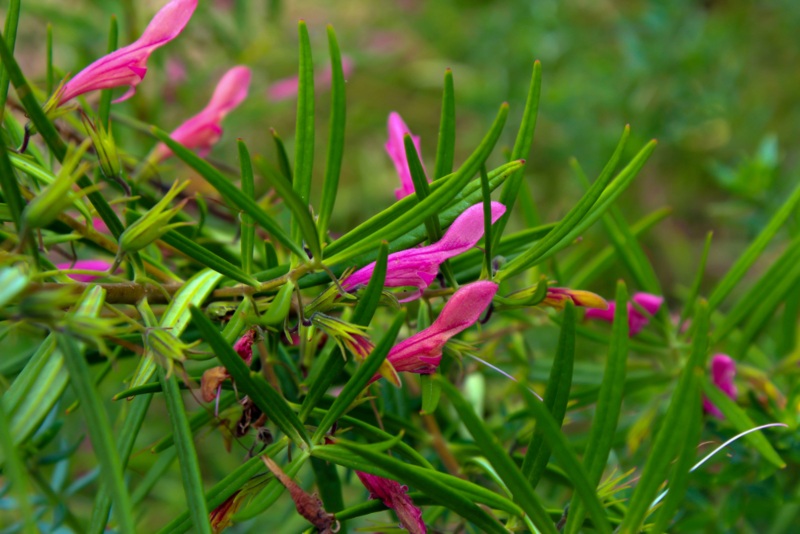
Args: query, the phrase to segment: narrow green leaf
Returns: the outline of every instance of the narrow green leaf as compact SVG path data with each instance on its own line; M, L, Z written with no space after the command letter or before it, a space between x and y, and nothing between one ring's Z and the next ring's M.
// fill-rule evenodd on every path
M4 29L5 43L10 54L14 53L20 12L20 0L10 0L8 4ZM0 64L0 124L4 124L4 115L8 92L10 76L5 65L5 59Z
M222 275L210 270L202 270L185 282L183 286L175 295L161 318L159 327L166 329L177 338L182 335L190 319L189 306L194 305L200 305L208 296L222 279ZM141 386L148 383L156 370L157 365L151 350L147 349L141 359L129 387Z
M584 456L584 466L588 475L590 484L596 487L600 481L613 445L623 400L628 350L628 294L625 284L618 280L616 291L615 310L610 346L588 442ZM570 511L565 529L566 534L578 532L583 522L586 510L575 494L570 504Z
M430 195L430 186L412 138L408 133L404 137L404 147L408 166L414 187L417 199L421 202ZM424 223L428 233L428 240L430 244L441 239L441 230L438 219L435 213L425 219Z
M378 307L383 289L387 272L388 260L388 245L385 241L381 243L372 276L366 288L360 293L359 300L354 310L351 320L352 323L359 326L368 326L370 323Z
M656 513L655 521L652 527L648 530L648 534L657 534L666 530L676 511L684 502L692 467L695 462L697 450L694 444L699 443L702 431L702 415L700 410L690 409L687 415L688 419L685 423L685 430L680 428L675 431L685 434L685 440L686 444L681 451L669 477L669 484L666 497ZM698 388L692 387L693 396L689 401L689 406L699 406L701 401Z
M662 423L633 494L623 521L618 530L623 534L640 532L650 508L673 460L678 456L685 447L695 448L697 443L688 443L685 438L686 431L676 432L680 428L685 429L689 410L700 410L699 402L691 405L690 401L697 398L700 377L704 376L706 359L708 351L708 320L709 308L706 302L701 300L697 305L693 321L695 327L691 354L679 380Z
M121 412L120 417L123 421L119 432L118 451L123 471L126 469L134 444L143 423L153 395L147 394L136 397L130 402L128 412ZM105 484L102 480L101 485L96 495L94 507L92 513L90 525L87 532L91 534L101 534L105 532L112 502Z
M361 467L367 472L372 472L371 467L376 466L387 471L392 477L405 484L411 485L476 525L483 532L507 534L507 530L495 519L452 485L445 483L427 470L405 464L384 454L376 452L366 447L348 443L341 442L341 446L366 460ZM325 453L330 453L331 446L315 448L311 453L316 456L318 452ZM337 456L331 461L339 461Z
M12 167L7 151L5 147L1 147L3 152L0 155L0 188L3 197L8 207L9 213L17 231L21 230L21 216L25 203L19 188L16 175Z
M349 236L354 236L356 231L351 232L330 245L326 250L326 257L329 265L333 265L350 257L374 248L382 240L390 241L406 233L422 222L427 217L441 210L460 192L464 189L467 183L485 162L497 141L499 137L508 114L508 105L503 103L491 128L477 149L450 179L436 182L442 183L442 187L432 189L431 194L422 202L418 203L381 228L370 228L366 235L344 251L334 255L332 251L344 248L341 244L335 249L335 245ZM347 240L353 241L352 237Z
M546 237L536 243L526 251L504 266L498 274L498 280L504 280L534 265L541 260L548 251L554 247L578 225L600 198L603 192L612 180L614 171L618 163L630 133L630 128L626 126L615 150L610 159L596 180L583 196ZM507 185L503 191L507 191ZM513 206L513 197L511 202Z
M454 85L452 70L448 67L445 72L441 114L437 145L437 150L434 170L433 179L436 180L452 172L455 154L456 134L455 104Z
M575 350L575 310L572 301L567 300L556 353L550 373L543 401L545 406L552 415L554 422L559 428L563 423L569 398L572 381ZM521 469L533 488L537 486L546 468L551 452L551 446L546 443L544 433L538 426L531 437Z
M541 64L537 59L533 65L533 70L522 121L511 155L512 160L528 158L531 151L538 114L539 102L541 90ZM499 242L514 206L517 197L519 193L524 176L524 168L514 173L505 184L501 193L500 202L506 206L506 212L495 224L495 245Z
M591 482L586 471L581 464L567 439L561 431L561 422L551 415L551 409L544 403L535 397L525 388L521 386L520 390L526 400L526 404L535 417L537 430L548 441L548 446L566 472L576 491L593 522L593 528L600 532L611 533L611 528L602 504L597 494L596 485Z
M242 262L242 270L249 276L254 270L253 260L255 244L255 227L254 222L251 216L243 213L241 216L241 235L240 239ZM241 173L241 183L242 193L255 201L255 191L253 170L249 152L244 142L241 139L237 140Z
M123 479L121 462L114 441L110 423L102 401L95 387L88 364L81 353L75 340L64 335L58 335L58 344L64 355L64 359L74 391L79 400L87 421L87 425L93 448L99 462L101 475L109 489L114 507L114 513L119 523L120 532L134 534L135 528L130 498Z
M52 94L54 87L53 50L53 32L52 23L48 23L46 29L46 94Z
M174 248L200 264L222 275L247 285L257 288L260 284L256 279L250 276L242 269L231 263L195 241L175 230L171 230L162 235L160 240Z
M293 183L293 174L287 151L283 140L275 129L270 129L273 139L275 145L278 162L278 168L283 176L289 183Z
M207 508L203 490L203 480L196 451L194 446L193 437L186 414L185 408L179 387L175 376L167 377L164 369L159 367L158 374L164 394L172 428L181 472L181 476L186 497L186 505L190 512L195 532L210 534L209 512Z
M305 21L300 20L298 24L299 48L298 83L295 140L295 150L293 185L293 190L304 206L304 210L308 213L312 178L315 136L314 123L314 75L310 39ZM296 239L300 236L299 220L294 218L292 226L292 236Z
M292 223L299 231L303 241L310 250L313 258L318 259L322 257L321 247L317 230L310 212L308 202L301 199L288 182L276 174L262 158L256 157L255 162L261 173L274 188L292 213Z
M700 288L704 277L707 261L713 236L713 232L709 231L706 236L703 250L694 280L687 296L677 324L678 330L681 329L685 321L693 311L693 306L697 299L700 292Z
M344 509L344 502L342 492L341 481L335 464L321 460L317 458L311 458L311 462L314 473L318 491L324 505L326 511L330 513L337 512Z
M344 150L346 119L346 98L345 83L341 55L337 39L333 27L329 25L327 31L331 65L331 102L330 121L325 173L322 196L318 221L319 237L322 242L326 241L327 232L339 187L339 182Z
M191 306L190 311L193 322L219 359L231 375L239 391L249 396L260 410L265 414L296 444L302 448L311 444L304 426L286 403L285 399L260 375L256 373L251 373L241 358L224 338L211 321L197 307Z
M4 490L11 486L11 492L15 496L17 505L22 518L22 531L26 534L36 534L38 530L35 523L33 511L29 497L30 493L30 486L24 463L21 459L13 438L10 421L2 402L0 402L0 445L5 452L3 467L4 476L6 480ZM10 521L10 517L5 518Z
M313 443L319 443L338 418L342 416L352 403L363 391L383 363L392 347L405 319L405 310L397 315L389 328L370 354L346 384L318 426L312 438Z
M227 200L249 215L274 238L302 259L308 258L305 253L284 231L275 221L250 198L232 184L230 180L223 175L207 162L179 143L171 139L167 133L157 128L153 127L151 131L156 138L165 143L175 155L195 170Z
M484 238L483 242L486 278L490 279L494 276L492 262L493 258L492 251L492 220L491 197L491 191L489 187L489 183L488 176L484 165L480 170L481 189L483 197L484 229Z
M724 417L734 428L738 432L744 432L758 426L736 402L723 393L718 387L705 378L701 382L702 390L709 399L722 413ZM753 432L744 436L744 439L766 459L775 466L783 469L786 465L762 432Z
M441 394L441 387L438 381L434 380L431 375L420 375L420 386L422 399L422 403L420 413L424 415L434 413L438 405Z
M444 392L459 414L461 421L467 428L474 439L481 452L489 461L508 488L514 500L526 513L540 531L556 534L557 530L532 487L506 451L497 440L496 436L481 420L472 407L453 385L437 377Z
M786 220L796 211L797 205L800 200L800 185L798 185L786 201L771 219L755 240L753 240L744 253L738 257L734 264L718 283L708 299L709 310L713 312L727 296L738 284L749 269L758 258Z

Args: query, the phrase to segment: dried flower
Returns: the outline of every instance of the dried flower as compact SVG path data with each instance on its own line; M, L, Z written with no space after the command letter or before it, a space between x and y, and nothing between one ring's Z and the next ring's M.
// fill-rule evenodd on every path
M412 534L427 534L427 529L422 519L421 509L417 508L407 493L408 488L395 481L359 471L355 471L358 477L370 493L370 499L381 499L386 506L395 511L402 526Z
M639 292L634 294L631 300L627 305L628 312L629 334L632 337L642 330L649 322L650 317L654 315L658 310L663 302L663 297L643 292ZM613 322L615 307L615 302L610 302L607 309L588 309L585 315L586 318L597 319L609 322ZM638 307L641 307L648 315L643 314Z
M431 374L438 368L445 343L452 337L475 323L491 302L498 288L496 283L489 281L479 281L460 287L445 305L440 314L430 327L423 330L394 346L387 356L386 361L392 365L396 372L411 372L421 374ZM371 381L378 380L382 374L376 374Z
M400 188L395 189L395 195L398 200L415 193L415 190L409 167L406 153L404 137L409 134L418 154L421 154L420 137L413 135L399 114L395 112L391 112L388 119L388 139L385 145L385 149L394 164L401 184Z
M737 395L737 389L734 383L734 379L736 375L736 364L734 360L727 355L722 353L713 355L711 362L711 374L712 382L731 399L735 400ZM711 401L704 397L703 402L703 407L704 411L718 418L722 418L723 414Z
M451 225L440 241L430 245L397 252L389 255L385 283L385 287L416 287L417 291L400 302L406 302L419 298L438 273L439 265L447 259L459 255L476 245L484 234L483 204L479 203L467 208ZM350 291L367 284L372 276L375 266L374 262L348 276L342 283L343 289ZM491 202L492 222L500 218L505 211L505 206L497 202Z
M191 149L197 149L201 157L205 156L220 138L222 133L221 123L225 116L239 105L247 96L251 75L250 69L243 66L238 66L228 70L219 81L211 99L204 109L184 122L169 135L172 139ZM151 158L155 161L162 161L172 154L171 150L162 143L158 143Z
M129 45L100 58L85 68L65 83L53 97L48 107L54 108L63 105L74 98L87 92L124 86L128 86L129 90L114 102L124 101L134 95L136 87L143 79L147 71L146 63L151 53L157 48L167 43L179 35L188 22L197 6L198 0L172 0L155 15L139 39Z

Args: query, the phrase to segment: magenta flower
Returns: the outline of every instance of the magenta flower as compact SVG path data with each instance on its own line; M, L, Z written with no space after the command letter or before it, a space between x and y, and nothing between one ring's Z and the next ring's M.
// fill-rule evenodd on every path
M218 402L221 391L221 386L224 381L231 378L226 368L222 366L218 366L207 369L201 377L201 395L205 402L209 402L216 399ZM255 341L256 333L256 329L250 329L236 341L233 346L234 351L241 357L245 364L249 366L252 360L253 348Z
M270 100L277 101L285 100L296 96L298 91L299 81L297 76L294 76L278 80L270 85L267 90L267 96ZM330 65L326 65L325 67L315 72L315 90L327 89L330 85L332 80L332 71ZM353 61L347 57L342 57L342 68L345 78L349 76L353 70Z
M78 260L74 262L67 262L56 264L56 268L60 270L82 270L107 272L111 269L111 264L102 260L90 260ZM102 276L103 275L79 274L76 273L72 274L67 274L68 277L79 282L90 282Z
M408 488L395 481L359 471L355 471L358 477L370 493L370 499L381 499L386 506L395 511L402 526L412 534L427 534L427 529L421 517L421 511L413 502L407 493Z
M157 48L167 43L179 35L190 19L199 0L170 0L154 17L138 40L95 61L70 79L55 96L55 106L61 106L74 98L87 92L124 86L128 86L129 90L114 102L119 102L131 97L135 92L135 88L143 79L147 71L146 63L151 53Z
M390 363L396 372L409 372L421 374L432 374L438 368L445 343L452 337L475 323L491 302L498 288L496 283L489 281L479 281L460 287L445 305L440 314L431 326L410 337L394 346L387 355L386 362ZM384 374L378 373L370 380L374 382Z
M651 316L655 315L663 302L663 297L643 292L639 292L634 294L631 300L627 305L628 313L629 335L632 337L642 330L649 322ZM606 310L598 309L590 309L586 311L585 317L587 318L603 320L609 322L613 322L615 307L615 302L611 301ZM640 307L648 314L644 314L637 308Z
M483 203L468 207L450 226L440 241L430 245L392 253L388 257L387 273L385 287L416 287L417 291L400 302L407 302L420 297L425 289L435 278L438 272L439 265L447 259L463 253L476 245L484 234ZM348 276L342 283L343 289L350 291L367 284L372 276L375 266L374 262ZM491 202L492 222L498 220L505 211L505 206L497 202Z
M574 290L569 288L555 287L548 287L546 296L541 305L553 307L560 310L564 308L567 300L571 300L575 306L605 310L610 306L607 301L594 293L582 290Z
M727 355L719 353L713 356L711 362L711 372L712 382L731 399L735 400L737 395L737 389L734 383L734 379L736 375L736 364L734 360ZM704 395L703 402L703 410L708 413L718 418L723 418L722 412L709 400Z
M391 112L388 121L388 139L385 145L385 149L394 164L402 187L395 189L395 195L398 200L415 193L415 190L408 164L404 141L404 135L410 135L418 154L421 154L420 137L412 134L399 114L395 112Z
M198 150L200 156L204 157L220 138L222 133L221 122L226 115L235 108L246 98L251 77L251 70L241 65L228 70L218 83L211 99L205 108L197 114L187 120L170 134L171 138L189 148ZM152 158L156 161L161 161L173 154L165 145L160 143L155 149Z

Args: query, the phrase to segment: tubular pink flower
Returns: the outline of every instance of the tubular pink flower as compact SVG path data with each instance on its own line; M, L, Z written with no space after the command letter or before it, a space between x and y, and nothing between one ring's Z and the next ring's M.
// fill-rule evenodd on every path
M406 155L404 140L404 135L410 135L418 154L421 154L420 137L412 134L399 114L395 112L391 112L388 119L388 139L385 145L385 149L394 164L402 187L395 189L395 195L398 200L415 193L415 189L411 176Z
M734 379L736 375L736 364L734 360L727 355L719 353L713 356L711 362L711 374L712 382L731 399L735 400L737 395L737 389L734 383ZM704 395L703 402L703 410L708 413L718 418L723 418L722 412L709 400Z
M393 367L396 372L409 372L421 374L430 374L436 371L440 362L443 347L449 339L475 323L491 302L499 286L492 281L478 281L461 287L453 295L432 325L394 346L390 351L386 359ZM370 380L377 381L383 375L377 374Z
M416 287L418 291L400 302L405 302L419 298L424 290L435 278L438 272L439 265L447 259L463 253L476 245L484 234L483 203L468 207L450 226L440 241L427 246L396 252L389 255L385 287ZM374 262L348 276L342 283L343 289L350 291L367 284L372 276L375 266ZM492 223L499 219L505 211L505 206L497 202L491 202Z
M105 261L88 259L89 260L78 260L74 262L67 262L56 264L56 268L60 270L84 270L108 272L111 267L111 264ZM79 282L90 282L101 277L100 275L78 274L67 274L68 277Z
M170 134L171 138L189 148L198 150L200 156L204 158L221 136L222 132L221 123L225 116L239 105L247 96L251 75L250 69L243 66L238 66L228 70L219 81L211 99L205 108L197 114L184 122ZM156 161L162 161L173 153L161 142L155 149L152 157Z
M135 93L135 88L143 79L147 71L146 63L149 56L155 49L167 43L179 35L190 19L199 0L172 0L155 15L139 39L129 45L100 58L82 70L67 82L56 96L56 106L62 105L74 98L87 92L124 86L129 86L129 90L114 102L124 101Z
M294 76L278 80L270 85L267 90L267 97L273 101L282 101L296 96L298 91L299 81L297 76ZM330 87L332 79L332 73L330 65L326 65L325 67L315 72L315 90L321 90ZM347 77L353 72L353 61L347 57L342 57L342 68L344 76Z
M427 529L421 517L421 511L413 502L407 493L408 488L395 481L359 471L355 471L358 477L370 493L370 499L381 499L386 506L395 511L402 526L412 534L427 534Z
M632 337L642 330L649 322L651 316L655 315L663 302L663 297L643 292L639 292L634 294L631 300L627 305L628 312L629 336ZM598 309L592 309L586 310L585 318L597 319L609 322L613 322L615 307L615 302L611 301L606 310ZM648 315L643 314L633 302L646 311Z

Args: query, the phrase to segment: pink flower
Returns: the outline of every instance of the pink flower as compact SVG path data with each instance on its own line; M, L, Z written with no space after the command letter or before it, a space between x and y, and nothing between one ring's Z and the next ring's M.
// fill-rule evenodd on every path
M198 150L201 157L205 156L220 138L222 133L221 122L226 115L235 108L246 98L251 77L251 72L249 68L242 66L237 66L226 72L217 85L211 99L205 108L197 114L184 122L170 134L171 138L189 148ZM173 153L163 144L158 144L152 158L158 162L168 157Z
M56 264L56 268L60 270L82 270L107 272L111 269L111 264L102 260L93 260L78 260L74 262L67 262ZM103 275L77 274L67 274L68 277L79 282L90 282L102 276Z
M355 471L358 477L370 493L370 499L381 499L386 506L396 512L402 526L412 534L427 534L427 529L421 517L421 511L413 502L407 493L408 488L395 481L359 471Z
M601 297L593 293L588 291L557 287L548 287L546 296L541 305L549 306L558 309L563 309L567 300L571 300L575 306L605 310L610 306L607 301Z
M298 91L299 81L297 76L296 76L281 79L271 84L267 90L267 96L270 100L277 101L285 100L296 96ZM330 85L332 80L332 71L330 65L326 65L325 67L315 72L315 90L327 89ZM342 57L342 68L344 76L347 77L353 72L353 61L347 57Z
M479 203L468 208L454 221L441 239L434 244L393 253L388 256L387 273L385 287L417 287L417 292L400 301L405 302L419 298L424 290L435 278L438 272L439 265L447 259L463 253L476 245L484 234L483 204ZM375 266L374 262L348 276L342 283L343 288L350 291L367 284L372 276ZM505 206L497 202L491 202L492 222L500 218L505 211Z
M650 317L654 315L658 310L663 302L663 297L643 292L639 292L634 294L632 298L633 303L629 302L627 305L628 312L629 334L632 337L642 330L649 322ZM599 309L588 309L585 315L586 318L599 319L609 322L613 322L615 307L615 302L610 302L607 309L603 310ZM644 309L648 315L642 314L634 303Z
M226 380L231 378L226 368L222 366L218 366L207 369L201 377L201 395L205 402L209 402L215 399L218 401L221 390L221 384ZM252 359L253 345L255 341L256 329L250 329L235 342L233 346L234 351L241 357L245 364L249 366Z
M438 367L444 345L452 337L475 323L491 302L498 288L496 283L489 281L478 281L461 287L454 293L432 325L394 346L387 355L386 362L390 363L396 372L409 372L421 374L432 374ZM378 373L371 379L373 382L379 379L383 374Z
M737 390L734 381L736 374L736 365L734 360L727 355L723 354L716 354L712 357L711 364L711 368L712 382L731 399L735 400L737 395ZM703 399L703 407L704 411L718 418L723 418L722 412L705 397Z
M198 0L172 0L156 14L139 39L133 43L98 59L69 80L61 89L55 97L55 105L60 106L74 98L87 92L124 86L128 86L129 90L114 102L119 102L131 97L135 92L135 88L144 77L147 71L146 63L151 53L157 48L167 43L179 35L191 17L197 5Z
M395 189L395 195L398 200L415 193L415 189L408 164L404 141L405 134L411 136L414 145L418 154L421 154L420 137L413 135L399 114L395 112L391 112L388 121L388 139L385 145L385 149L394 164L402 187Z

